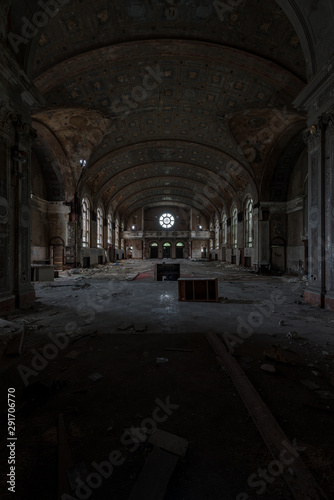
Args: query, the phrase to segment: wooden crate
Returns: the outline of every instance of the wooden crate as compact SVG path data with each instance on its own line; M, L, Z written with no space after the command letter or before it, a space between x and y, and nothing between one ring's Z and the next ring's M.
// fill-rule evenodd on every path
M178 290L179 294L178 299L182 301L193 301L218 302L218 278L178 278Z
M171 281L177 281L178 278L180 278L180 264L171 263L167 264L163 263L162 264L158 263L154 263L154 280L157 281L164 281L162 280Z

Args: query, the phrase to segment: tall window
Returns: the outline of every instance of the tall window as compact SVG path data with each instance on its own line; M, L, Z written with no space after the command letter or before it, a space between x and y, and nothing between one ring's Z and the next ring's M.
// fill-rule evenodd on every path
M249 197L246 202L245 209L245 243L246 247L252 247L253 245L253 200Z
M82 239L83 247L89 247L90 239L90 207L89 202L85 197L82 201Z
M112 244L112 218L111 214L109 214L107 220L107 240L108 244Z
M100 248L104 247L103 246L103 213L101 208L99 207L97 210L97 246Z
M232 213L232 248L237 248L237 238L238 220L238 214L237 209L238 208L234 207Z
M217 219L215 223L215 245L216 249L219 249L219 243L220 237L219 239L220 227L219 220Z
M116 218L115 235L115 247L116 249L120 249L119 232L120 230L119 223L120 225L119 220L120 219Z
M223 245L227 243L227 218L226 214L224 214L222 220L222 243Z

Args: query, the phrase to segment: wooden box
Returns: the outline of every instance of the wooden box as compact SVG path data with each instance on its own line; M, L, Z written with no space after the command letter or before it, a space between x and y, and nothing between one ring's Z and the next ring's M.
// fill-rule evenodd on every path
M178 278L178 292L179 294L178 299L182 301L199 301L214 302L218 302L218 278L192 278Z

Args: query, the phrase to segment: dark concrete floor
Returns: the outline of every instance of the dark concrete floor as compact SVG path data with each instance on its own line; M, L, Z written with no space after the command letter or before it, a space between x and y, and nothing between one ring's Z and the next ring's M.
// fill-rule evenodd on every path
M304 304L302 297L306 284L300 277L257 276L246 269L236 269L216 263L181 262L181 276L217 276L219 280L219 295L228 299L220 303L204 303L178 302L177 282L153 282L151 262L124 261L121 265L84 271L77 274L62 273L62 277L51 283L37 283L35 287L37 302L33 310L12 314L7 319L26 328L21 358L11 358L4 354L9 329L1 331L2 353L2 394L11 386L16 388L18 397L17 423L24 426L18 438L18 499L56 500L57 460L56 424L59 413L64 413L69 442L75 463L84 462L88 472L92 471L92 462L101 462L113 449L120 449L126 460L102 485L90 494L91 499L127 498L150 450L146 442L133 453L120 442L125 428L140 427L143 419L151 416L158 398L164 400L168 397L180 407L159 427L189 440L187 456L180 460L169 484L166 500L236 499L257 498L280 500L291 498L282 477L278 477L261 492L247 483L249 476L271 464L272 458L230 380L220 367L205 337L209 330L218 334L227 344L289 438L304 447L303 459L330 498L334 493L334 477L332 466L334 437L332 431L333 401L302 384L307 380L317 384L329 397L333 388L334 367L333 314ZM36 344L41 355L56 354L44 367L25 375L18 371L19 365L31 368ZM58 385L43 396L27 394L24 379L30 384L39 380L49 386L58 379ZM264 353L273 349L273 345L280 345L284 363L268 359ZM69 340L64 348L44 350L46 345L54 344L57 337ZM1 401L1 436L6 434L6 412ZM269 374L260 369L264 362L275 366L276 374ZM94 383L87 377L96 371L104 377ZM6 490L3 481L6 464L1 470L1 492ZM166 351L165 347L183 348L191 351ZM157 364L156 357L167 357L169 362ZM6 449L1 449L1 462L6 458Z

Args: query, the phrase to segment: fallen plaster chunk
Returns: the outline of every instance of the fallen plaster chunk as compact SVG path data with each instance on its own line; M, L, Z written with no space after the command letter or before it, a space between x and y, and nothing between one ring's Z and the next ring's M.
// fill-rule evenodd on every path
M132 327L133 325L132 323L126 322L124 323L123 323L116 328L119 330L126 330Z
M301 380L301 383L307 387L308 388L312 390L315 390L320 389L320 386L319 386L311 381L309 380Z
M88 376L88 378L94 382L104 377L102 376L104 375L100 375L102 374L95 372L97 373L94 373Z
M334 394L332 392L328 391L316 391L317 394L323 399L329 400L333 400L334 398Z
M273 365L265 364L261 366L260 369L269 373L274 373L276 372L276 368Z

